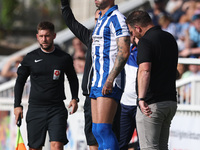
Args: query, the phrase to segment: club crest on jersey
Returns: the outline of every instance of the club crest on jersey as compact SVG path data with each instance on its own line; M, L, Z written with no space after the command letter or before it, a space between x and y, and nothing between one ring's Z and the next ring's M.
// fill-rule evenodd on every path
M60 76L61 71L59 70L54 70L53 79L54 80L58 80Z

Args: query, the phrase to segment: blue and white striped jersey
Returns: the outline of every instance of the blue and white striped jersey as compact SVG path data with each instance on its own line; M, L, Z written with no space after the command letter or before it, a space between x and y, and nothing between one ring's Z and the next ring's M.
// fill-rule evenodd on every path
M100 11L100 16L97 21L92 37L93 38L92 49L93 66L94 70L93 76L92 87L103 87L104 83L105 83L108 76L114 65L115 60L118 52L118 49L116 39L120 37L127 36L129 36L129 31L127 26L125 22L125 16L121 14L118 10L118 6L116 5L115 5L106 12L104 16L101 16L101 12ZM124 87L124 71L122 71L115 79L113 83L113 87L116 84L119 88L123 89Z

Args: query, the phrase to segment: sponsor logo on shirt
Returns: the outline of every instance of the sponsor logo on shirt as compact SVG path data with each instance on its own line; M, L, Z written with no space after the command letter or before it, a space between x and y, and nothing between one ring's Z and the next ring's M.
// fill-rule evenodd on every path
M101 46L103 42L102 39L103 41L103 37L100 35L96 35L94 36L93 37L93 43L91 43L95 46Z

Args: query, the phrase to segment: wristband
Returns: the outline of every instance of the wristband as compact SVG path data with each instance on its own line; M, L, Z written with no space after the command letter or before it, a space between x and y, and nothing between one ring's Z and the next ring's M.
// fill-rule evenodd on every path
M145 98L137 98L137 101L143 100L144 102Z

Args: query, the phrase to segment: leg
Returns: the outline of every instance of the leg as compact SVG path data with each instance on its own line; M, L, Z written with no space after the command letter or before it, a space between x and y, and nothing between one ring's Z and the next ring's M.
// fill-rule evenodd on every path
M119 142L120 150L126 150L128 149L128 145L131 139L135 128L136 128L136 124L135 120L136 110L137 106L128 106L121 104L121 111L120 128L120 140Z
M143 114L139 108L137 109L136 120L138 133L139 137L139 141L141 150L157 150L161 149L163 150L167 150L168 148L167 143L168 145L169 128L171 121L168 120L171 120L172 119L176 111L176 102L166 101L164 102L160 102L149 105L150 109L151 107L152 113L151 118L148 117ZM167 127L163 124L167 123ZM164 125L165 126L163 130L163 125ZM170 116L169 118L166 116ZM164 121L167 119L168 121ZM172 102L172 106L171 104Z
M163 123L160 136L160 141L159 146L161 150L168 150L168 143L169 133L170 129L171 121L173 118L176 112L177 108L177 103L175 102L170 101L168 102L164 102L160 104L162 104L164 108L163 109L164 111L167 107L167 110L165 111L166 113L166 117Z
M120 140L120 122L121 110L121 106L119 103L117 109L113 122L113 124L112 129L118 141Z
M117 103L113 98L105 97L99 97L97 98L97 102L96 106L97 106L96 110L94 110L93 110L96 115L95 114L93 119L92 117L94 123L105 123L112 124L113 122L114 116L115 116L118 104ZM93 113L92 116L93 118ZM95 112L96 111L96 114Z
M26 117L27 126L28 140L28 145L30 150L42 150L42 146L44 146L44 144L46 136L47 130L46 123L47 113L45 108L37 106L33 106L29 105L28 111Z
M98 150L98 144L94 144L96 145L90 145L89 148L91 150Z
M52 141L50 145L51 146L51 150L63 150L63 143L54 141Z
M152 104L148 106L151 108L152 113L151 118L150 118L143 114L139 108L137 108L136 119L137 128L139 139L140 149L143 150L159 150L159 142L160 134L162 126L163 118L157 115L159 113L156 107L156 104Z
M67 134L66 136L67 125L67 121L68 113L66 108L65 107L64 103L57 106L53 106L48 109L48 117L47 121L48 127L49 138L51 143L51 150L63 150L63 146L68 143Z
M93 122L92 126L92 130L93 134L95 137L98 143L98 150L103 150L103 141L101 137L99 135L97 131L97 123L94 123L97 122L97 112L96 114L97 106L97 100L95 99L91 99L91 108L92 112L91 110L92 114L92 122ZM94 121L95 119L95 122Z
M92 102L92 114L93 122L97 124L97 132L103 141L103 148L106 149L116 150L119 149L117 140L112 130L112 124L117 108L117 103L114 99L106 97L98 97L95 103L96 103L95 107ZM101 146L100 143L99 145Z
M98 145L96 140L92 132L92 122L91 107L91 98L88 96L87 95L85 101L84 106L84 110L85 124L85 128L84 128L87 144L88 146L89 144L89 149L92 150L98 150Z

